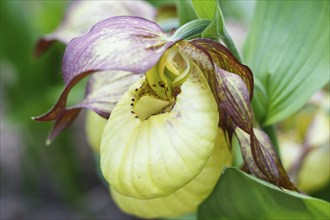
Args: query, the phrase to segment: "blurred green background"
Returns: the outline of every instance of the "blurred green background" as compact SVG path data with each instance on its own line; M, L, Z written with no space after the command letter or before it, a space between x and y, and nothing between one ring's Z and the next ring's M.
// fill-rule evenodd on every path
M63 83L61 75L61 61L65 46L58 44L39 59L33 58L33 51L37 39L43 35L52 31L59 23L69 2L65 1L1 1L1 6L1 101L1 172L0 219L127 219L131 218L121 213L114 205L110 198L107 187L102 184L95 171L95 162L91 150L87 145L84 130L84 119L82 115L72 127L59 136L49 147L44 144L52 123L37 123L30 118L42 114L52 106L63 88Z

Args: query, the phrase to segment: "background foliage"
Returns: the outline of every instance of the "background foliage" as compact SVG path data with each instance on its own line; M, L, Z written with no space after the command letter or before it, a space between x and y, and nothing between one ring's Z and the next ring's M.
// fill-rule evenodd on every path
M111 200L107 189L100 181L95 170L95 164L91 150L85 140L83 116L78 120L71 129L66 130L51 146L45 146L45 140L52 124L42 123L37 123L30 118L40 114L52 106L58 95L63 88L63 82L60 74L62 57L64 50L64 46L57 44L47 53L39 59L33 58L33 51L37 39L43 35L52 31L59 23L69 2L65 1L1 1L1 90L1 172L0 219L79 219L83 218L98 219L129 219L130 217L121 213Z

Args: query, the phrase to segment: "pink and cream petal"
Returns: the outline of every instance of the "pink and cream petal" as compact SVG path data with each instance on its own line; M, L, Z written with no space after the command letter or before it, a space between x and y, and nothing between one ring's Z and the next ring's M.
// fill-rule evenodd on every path
M141 0L127 1L90 1L76 0L71 2L66 12L62 21L55 31L39 39L36 46L35 55L39 56L45 52L54 42L59 42L67 44L75 37L79 37L87 33L92 27L95 24L110 17L117 16L139 16L151 20L155 20L156 14L156 9L146 2Z

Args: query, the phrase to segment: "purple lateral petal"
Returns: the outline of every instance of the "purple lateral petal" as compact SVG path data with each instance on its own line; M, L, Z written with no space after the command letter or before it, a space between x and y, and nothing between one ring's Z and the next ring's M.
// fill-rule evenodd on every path
M220 68L228 72L233 73L238 75L242 78L245 83L246 87L248 88L250 100L253 96L253 76L252 72L249 68L249 67L240 63L226 47L221 44L216 42L209 39L196 39L191 41L191 43L204 49L210 54L214 63Z
M72 123L74 120L78 115L81 110L80 108L73 108L71 109L66 109L56 121L47 139L46 144L49 145L54 138L62 131L67 127L72 124Z
M241 64L231 55L230 51L220 44L210 40L204 39L197 39L189 42L182 41L178 43L180 51L191 58L195 62L199 65L207 79L210 87L217 101L220 115L220 126L229 133L230 138L236 126L238 126L246 132L251 132L252 128L253 115L250 106L250 91L253 90L253 80L247 80L251 89L249 91L244 80L243 82L241 75L247 75L246 79L252 78L252 72L248 67ZM210 42L210 46L206 44ZM228 71L234 71L234 73ZM217 50L211 49L216 48Z
M246 164L251 172L258 177L269 181L270 178L274 178L276 176L277 178L273 180L275 184L286 189L297 190L295 186L291 182L284 169L278 157L270 140L266 134L262 131L254 128L254 138L258 144L253 153L253 148L245 147L241 148L243 157ZM251 146L251 137L249 134L238 128L236 128L235 131L236 136L241 146ZM265 164L262 166L270 168L269 174L264 172L264 171L260 169L260 163ZM257 156L257 160L253 159ZM252 154L256 154L255 156ZM269 175L272 174L273 176Z
M41 38L37 41L33 54L34 57L38 58L54 44L54 43L59 40L54 39L56 38L46 36Z
M101 72L97 74L92 75L90 80L89 80L85 99L79 104L75 107L86 108L92 110L105 118L108 118L110 113L116 105L122 95L128 90L130 86L143 76L140 74L135 74L127 72L119 72L121 71L113 72Z
M294 186L290 181L266 134L253 130L253 114L250 103L253 87L252 73L249 68L241 64L232 56L230 52L218 43L208 40L194 40L189 43L184 41L177 44L180 51L191 58L199 66L209 82L209 85L217 101L220 117L220 127L227 132L229 140L234 132L239 140L242 151L243 157L248 168L252 172L258 177L266 180L281 187L295 190Z
M96 75L93 75L89 81L88 86L87 93L83 101L77 105L69 108L64 109L56 115L55 122L53 127L47 139L47 145L62 131L69 126L70 126L82 109L88 109L92 110L100 115L105 118L109 117L110 113L120 98L122 94L126 92L131 84L141 77L141 75L124 72L101 72ZM39 121L42 121L42 118L34 118Z
M57 114L55 118L46 118L46 120L51 120L55 120L55 123L49 136L48 135L47 143L49 143L63 130L71 124L82 109L88 109L92 110L100 115L105 118L108 118L111 112L119 100L122 95L126 92L131 85L141 77L141 75L127 72L122 72L118 71L114 72L109 71L107 72L100 72L91 76L88 83L87 88L86 95L84 99L78 104L72 107L63 109ZM34 119L41 121L45 120L43 117L36 118Z
M228 100L233 100L228 97L225 99L225 95L230 97L230 93L226 94L219 92L226 88L219 88L219 83L222 79L221 75L215 74L215 68L222 69L221 74L234 73L237 77L232 77L232 79L240 80L242 78L244 81L244 87L240 87L241 90L247 90L249 92L243 91L240 92L245 96L241 98L247 99L246 102L240 102L240 104L246 103L249 107L249 102L252 98L253 92L253 76L251 70L246 66L240 63L232 54L228 49L219 43L208 39L195 39L189 42L193 45L194 49L190 54L194 53L194 51L200 51L198 52L206 55L212 63L213 69L203 67L204 71L206 68L205 74L211 88L218 102L223 104L219 105L220 119L219 124L225 131L227 137L230 141L235 128L235 124L233 124L233 121L240 124L245 123L245 125L240 126L246 130L251 129L249 123L251 120L252 115L250 113L250 109L245 108L243 109L247 109L243 115L238 111L234 111L237 117L230 116L227 111L221 110L225 106L231 106L231 105L223 105L224 102L228 102ZM232 105L232 107L239 110L240 106ZM205 66L206 61L198 62L204 66ZM221 84L226 87L227 83ZM224 97L220 98L221 94ZM234 87L237 85L233 85Z
M260 178L265 179L274 184L287 189L295 190L294 186L290 181L269 139L265 133L253 128L253 114L250 105L249 91L241 77L235 74L227 72L215 66L216 76L218 83L218 91L220 102L220 111L225 113L226 117L230 118L234 126L230 129L234 129L236 136L239 140L243 156L244 159L250 171Z
M156 64L159 59L166 49L170 47L174 42L169 41L166 33L156 23L139 17L119 16L107 19L95 25L89 33L84 36L74 39L69 43L64 55L62 71L65 83L67 84L76 76L84 72L93 71L118 70L139 73L144 72Z
M186 41L181 41L175 46L177 46L180 52L187 56L191 59L200 67L204 74L213 93L216 91L215 75L214 66L211 55L208 52L208 51L203 48Z
M250 100L249 96L249 92L244 82L241 77L235 74L231 73L219 68L218 66L215 66L216 74L216 81L218 82L217 93L220 101L219 106L220 104L220 109L230 115L231 119L235 124L246 132L250 132L253 126L252 123L253 119L252 112L249 101Z
M76 0L71 3L68 8L62 21L55 31L41 38L37 43L35 51L35 55L38 57L48 49L54 42L58 41L67 44L72 39L83 35L87 33L91 28L95 24L107 18L114 16L128 15L135 16L143 17L150 20L154 20L156 15L156 10L148 3L144 1L137 0L131 1L84 1Z
M51 121L59 119L64 113L66 109L66 106L67 98L70 92L74 85L76 85L80 80L89 75L93 73L95 73L95 71L89 71L91 72L86 72L79 75L72 80L71 81L64 89L60 96L60 97L56 103L51 110L46 113L42 115L37 117L33 117L34 120L41 121Z
M239 63L237 59L231 54L229 50L220 44L216 42L206 39L196 39L189 42L180 42L179 45L180 50L192 59L199 65L207 79L210 87L216 99L219 104L219 110L220 117L219 126L224 129L228 140L230 141L235 128L232 118L227 112L222 110L223 106L220 105L220 103L228 102L229 101L222 100L220 96L224 94L218 92L223 90L219 88L219 79L221 82L221 78L215 74L215 68L220 68L228 71L224 71L223 74L225 74L229 71L235 71L238 80L240 75L248 75L247 79L252 77L252 73L248 67L244 65ZM248 80L249 85L252 89L250 89L251 92L253 90L253 80ZM253 92L244 93L242 94L246 94L245 98L250 99L249 95ZM245 122L247 129L249 126ZM218 50L213 50L212 48L216 48ZM206 45L210 42L210 46ZM241 90L247 87L242 87ZM225 100L231 100L230 98ZM249 116L249 113L246 115ZM227 84L223 84L224 86Z
M66 50L63 61L63 75L66 86L55 106L47 113L34 119L41 121L46 121L55 120L61 116L65 108L68 95L73 87L82 79L88 75L93 73L98 74L102 71L125 71L139 74L145 72L157 63L162 54L175 42L167 42L167 36L157 24L145 19L137 17L131 17L122 16L118 17L113 17L97 24L93 28L87 35L75 39L70 42Z
M226 71L222 69L215 65L215 70L216 92L215 92L218 102L218 107L221 114L220 126L227 132L229 137L231 138L237 126L249 133L251 133L253 126L252 122L253 120L253 116L252 111L250 105L250 101L249 92L244 82L239 75L234 74Z

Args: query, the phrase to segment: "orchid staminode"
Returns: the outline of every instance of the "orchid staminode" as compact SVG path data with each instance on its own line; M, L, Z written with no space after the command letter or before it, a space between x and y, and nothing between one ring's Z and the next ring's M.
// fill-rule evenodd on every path
M165 216L173 216L192 211L210 194L220 175L222 167L230 164L231 158L228 146L233 134L238 138L247 169L257 176L284 188L294 189L285 172L267 136L262 132L253 128L253 115L249 105L253 94L253 76L249 68L238 61L227 48L215 41L208 39L200 39L186 40L164 32L156 23L140 17L120 16L109 18L96 24L87 35L73 39L67 46L63 61L63 75L66 86L58 102L50 111L35 120L44 121L56 120L55 126L50 138L51 139L72 122L82 108L90 109L109 120L96 131L102 132L100 152L102 173L109 184L114 198L118 205L127 212L141 217L150 218ZM83 78L93 74L89 83L85 99L77 106L66 108L66 100L71 89ZM177 204L177 200L184 201L181 206Z

